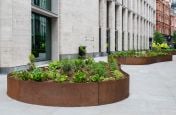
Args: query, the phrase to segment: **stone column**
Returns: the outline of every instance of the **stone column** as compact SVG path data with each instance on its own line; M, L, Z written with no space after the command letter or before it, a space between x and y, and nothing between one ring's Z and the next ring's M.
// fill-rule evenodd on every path
M145 41L144 45L144 49L146 49L146 39L147 31L146 20L144 22L144 43Z
M139 16L138 21L138 50L142 49L141 48L141 32L140 25L141 27L140 21L141 23L141 18Z
M133 14L134 13L130 12L129 17L129 29L130 37L129 35L130 39L130 48L128 49L133 50Z
M107 12L107 4L106 0L100 0L100 20L98 21L100 21L101 35L101 52L106 53L106 46L107 48L106 39L106 31L107 27L106 29L107 25L107 14L106 16Z
M111 35L110 40L110 51L113 51L111 52L115 51L115 2L111 2L110 7L110 15L109 19L110 23L109 22L110 26L109 24L110 30L110 37Z
M117 11L117 23L118 37L118 50L121 51L122 51L122 7L123 6L119 5Z
M144 19L142 17L142 22L141 26L142 24L141 32L142 30L141 34L142 38L141 37L142 41L141 44L142 42L142 50L144 50Z
M133 25L134 29L134 50L137 50L137 15L135 13L134 22L134 27Z
M124 50L128 50L128 27L127 29L128 25L127 27L128 23L128 11L125 7L124 12L124 13L123 17L124 15L123 24L124 40Z

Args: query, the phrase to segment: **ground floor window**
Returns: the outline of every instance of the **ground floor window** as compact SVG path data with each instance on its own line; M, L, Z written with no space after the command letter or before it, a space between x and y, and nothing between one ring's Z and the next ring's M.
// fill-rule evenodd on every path
M44 16L34 13L32 13L32 52L35 56L36 57L36 61L41 61L50 60L51 58L51 23L50 19Z

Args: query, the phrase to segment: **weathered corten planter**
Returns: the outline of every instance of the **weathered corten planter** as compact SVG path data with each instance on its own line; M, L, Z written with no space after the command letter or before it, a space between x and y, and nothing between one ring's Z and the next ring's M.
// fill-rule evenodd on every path
M7 77L7 92L8 96L16 100L21 101L27 103L40 105L51 106L71 107L86 106L92 106L106 104L117 102L122 100L128 97L129 95L129 75L123 72L125 74L125 78L120 80L113 81L109 81L97 83L65 83L61 84L52 82L42 82L26 81L18 80L10 76Z
M171 55L176 55L176 51L171 51Z
M163 62L168 61L172 61L172 55L165 55L167 56L162 56L156 57L156 62Z
M172 55L164 55L166 56L151 57L118 57L117 59L118 63L126 65L143 65L157 63L159 62L172 61Z

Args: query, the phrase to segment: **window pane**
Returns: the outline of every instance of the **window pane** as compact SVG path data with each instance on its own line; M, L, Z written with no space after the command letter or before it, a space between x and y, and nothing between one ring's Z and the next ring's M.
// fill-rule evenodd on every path
M37 60L37 61L46 60L50 60L51 56L51 23L49 18L33 13L32 14L32 52L35 56Z
M47 10L51 10L51 0L32 0L32 4L39 6L39 7Z

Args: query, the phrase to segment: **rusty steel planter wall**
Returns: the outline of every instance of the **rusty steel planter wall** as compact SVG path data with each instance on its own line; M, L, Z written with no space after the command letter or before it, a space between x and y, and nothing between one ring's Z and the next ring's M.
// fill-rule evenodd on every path
M171 55L176 55L176 51L171 51Z
M16 100L21 101L27 103L40 105L51 106L71 107L88 106L92 106L106 104L117 102L122 100L128 97L129 95L129 75L125 73L126 78L119 80L113 81L109 81L98 83L68 83L62 84L51 82L42 82L26 81L18 80L9 76L7 78L7 92L8 96Z
M118 57L117 60L118 63L126 65L143 65L157 63L159 62L172 61L172 55L167 55L165 56L151 57Z

